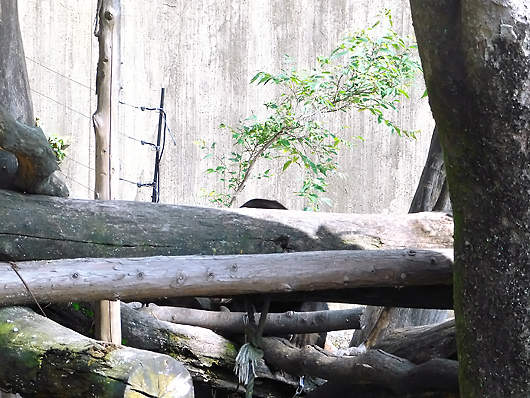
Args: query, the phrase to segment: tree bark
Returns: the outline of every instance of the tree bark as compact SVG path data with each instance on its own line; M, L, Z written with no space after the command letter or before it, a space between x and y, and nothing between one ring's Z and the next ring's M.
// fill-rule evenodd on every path
M364 343L368 347L379 342L395 329L410 326L420 326L444 321L447 317L447 311L440 311L426 310L433 307L424 307L420 309L415 309L417 306L398 306L410 308L384 308L379 306L375 307L371 306L366 308L364 319L363 329L354 332L350 345L352 347L356 347ZM432 211L451 211L451 206L446 179L443 154L437 130L435 127L431 140L429 151L415 195L410 206L409 213L414 213Z
M57 160L48 142L41 129L35 126L35 120L34 116L18 17L17 0L0 0L1 17L0 22L0 83L0 189L10 189L39 194L68 197L68 190L62 181L56 177L54 173L58 167Z
M38 127L30 127L19 122L11 115L7 109L0 105L0 147L16 156L16 162L12 163L8 156L4 157L6 161L5 177L9 184L9 188L37 194L67 197L69 192L66 186L53 174L58 168L58 162L42 130Z
M299 349L293 347L282 341L275 338L266 338L264 342L264 358L269 365L280 367L291 374L310 374L331 381L349 380L358 384L372 384L389 389L399 396L423 392L437 391L458 392L458 362L445 359L434 359L417 366L406 360L384 352L380 350L370 350L361 355L350 357L335 357L309 346Z
M93 116L93 122L96 139L95 184L94 199L107 200L112 199L111 191L112 162L117 163L116 156L111 152L113 137L113 132L117 131L118 120L119 74L120 70L121 0L99 0L97 12L97 30L95 34L99 42L99 56L96 81L96 92L98 100L97 109ZM95 310L95 318L96 338L117 344L121 344L120 306L118 301L103 300L97 303Z
M446 181L446 177L443 154L437 129L435 127L431 140L429 151L415 195L410 205L409 213L414 213L432 211L450 211L451 207Z
M362 308L356 308L347 310L300 312L294 312L290 311L285 313L268 314L263 333L270 335L322 332L360 328L360 318L362 314ZM160 320L186 325L204 327L221 334L241 334L245 332L246 323L245 319L246 313L238 312L227 312L207 311L176 307L161 307L151 304L149 306L136 310L144 314L148 314ZM260 320L257 316L256 322Z
M430 286L413 286L396 289L395 287L376 287L349 289L333 290L322 290L316 291L273 295L273 300L294 301L312 301L361 304L376 306L385 306L415 308L428 309L453 309L453 286L444 285Z
M245 294L288 293L295 291L329 290L373 286L401 287L410 286L452 285L452 254L449 249L441 252L397 250L373 251L367 250L294 253L280 253L264 255L247 255L204 257L197 256L177 257L155 257L131 259L87 259L10 263L4 263L0 300L4 305L31 304L35 299L40 302L86 301L104 299L136 300L157 297L201 297L206 296L229 297Z
M406 359L415 364L420 364L435 358L456 359L456 345L455 322L453 318L444 322L433 325L420 326L396 329L386 336L384 340L374 346L374 349L380 349L392 354Z
M111 190L112 162L116 162L116 156L111 152L113 137L113 133L118 133L117 128L119 99L120 45L121 0L98 0L96 35L99 43L99 56L96 80L97 108L93 116L93 123L96 140L95 182L95 199L108 200L113 199Z
M17 121L28 126L34 125L35 121L29 83L21 34L18 16L18 7L17 0L0 0L0 4L2 15L0 22L0 54L0 105L4 107L12 116Z
M25 398L46 396L63 397L94 397L103 398L147 396L154 397L167 396L189 398L193 398L193 387L191 377L183 365L169 356L131 348L105 344L80 335L22 307L0 308L0 322L3 326L0 331L1 348L0 353L0 382L3 389L22 394Z
M179 255L200 254L211 255L288 252L319 250L338 250L410 248L426 249L452 248L453 219L445 214L423 213L412 215L355 215L293 211L250 209L231 210L122 201L98 201L76 200L26 195L0 190L0 212L3 216L0 232L0 260L15 261L89 257L141 257L159 255Z
M404 307L393 305L389 299L386 307L367 307L364 313L363 320L363 329L355 331L350 344L351 347L356 347L364 343L369 348L380 343L388 337L394 330L412 326L418 326L434 324L445 321L448 316L448 311L440 311L443 309L451 309L447 307L438 306L439 311L434 311L432 306L421 306L426 297L417 296L417 305Z
M530 312L530 297L527 291L530 284L530 274L527 269L530 261L530 210L528 166L530 162L529 141L530 112L528 98L530 53L527 44L530 31L527 4L518 2L496 1L465 2L454 0L431 2L411 0L412 13L430 101L444 153L455 223L455 310L460 372L461 394L466 397L509 397L530 396Z

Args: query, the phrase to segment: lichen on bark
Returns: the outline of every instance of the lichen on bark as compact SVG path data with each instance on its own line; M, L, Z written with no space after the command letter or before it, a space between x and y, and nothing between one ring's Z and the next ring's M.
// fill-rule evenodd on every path
M465 2L454 0L431 2L411 0L413 18L432 108L444 153L455 223L455 268L454 276L456 321L460 367L461 395L467 397L530 396L530 350L528 343L530 332L529 296L530 274L527 270L530 259L530 162L530 113L528 97L530 57L529 45L530 27L525 9L520 3L497 1Z

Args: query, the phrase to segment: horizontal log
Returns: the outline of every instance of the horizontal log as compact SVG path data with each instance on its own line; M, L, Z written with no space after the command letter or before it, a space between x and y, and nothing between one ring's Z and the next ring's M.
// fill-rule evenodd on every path
M15 192L0 190L0 213L2 217L0 228L0 261L18 261L89 257L93 258L195 255L216 255L289 252L298 251L415 248L419 249L452 248L453 222L451 217L441 213L424 213L397 215L375 215L315 213L296 211L253 209L232 210L123 201L101 201L79 200L20 194Z
M262 333L275 335L282 334L311 333L355 329L361 329L360 321L364 308L359 307L354 309L338 310L333 311L291 312L273 314L269 313ZM222 334L244 333L247 323L245 319L246 313L236 312L227 312L207 311L175 307L162 307L151 304L147 307L139 308L139 312L150 315L160 320L186 325L204 327ZM260 318L257 314L256 324Z
M40 302L88 301L100 299L134 301L144 298L161 297L210 296L227 297L245 294L280 293L337 289L348 289L373 286L386 287L402 287L452 284L452 250L377 250L356 250L348 251L285 253L262 255L157 257L127 259L82 259L12 263L0 263L0 269L3 273L0 300L4 305L33 303L34 298Z
M193 398L193 387L190 374L182 364L169 356L128 347L119 347L87 338L23 307L9 307L0 309L0 362L0 386L4 391L16 392L27 397L92 397L109 398L146 396L153 397L172 396L186 398Z

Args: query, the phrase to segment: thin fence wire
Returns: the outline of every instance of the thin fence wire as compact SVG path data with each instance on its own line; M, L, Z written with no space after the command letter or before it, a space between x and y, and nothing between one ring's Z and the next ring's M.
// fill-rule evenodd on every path
M164 125L164 135L162 145L159 147L155 144L145 140L136 138L126 134L119 132L120 135L129 139L139 142L143 145L151 146L155 151L159 151L160 153L159 159L161 160L165 147L166 131L176 147L176 142L167 123L167 115L163 109L156 107L137 106L121 101L118 102L122 105L127 106L143 111L154 111L160 113L162 113ZM30 57L26 57L27 60L44 69L64 79L74 83L95 93L95 89L77 80L63 74L45 65ZM32 92L79 115L90 120L92 119L92 115L87 115L73 108L72 107L34 89L31 89ZM66 179L75 183L93 193L95 189L87 187L87 186L61 171L59 171ZM139 187L154 187L154 182L146 183L136 182L120 177L118 180L137 185ZM95 169L78 161L74 158L68 157L67 159L86 168L91 171L94 171ZM158 187L154 188L159 191Z

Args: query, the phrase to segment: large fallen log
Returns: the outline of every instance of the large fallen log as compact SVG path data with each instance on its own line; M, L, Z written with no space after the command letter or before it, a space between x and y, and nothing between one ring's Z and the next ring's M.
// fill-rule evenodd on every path
M0 261L16 261L89 257L140 257L162 255L168 256L198 254L212 255L266 253L325 250L413 248L417 249L452 248L453 219L443 213L420 213L408 215L365 215L322 213L311 213L295 211L253 209L224 210L211 208L118 201L99 201L79 200L30 195L0 190L0 213L2 217L0 228Z
M350 289L330 290L320 290L309 292L295 292L287 294L277 294L271 295L273 300L282 301L316 301L325 302L348 303L370 305L429 309L453 309L453 289L452 285L435 285L433 286L416 286L394 287L370 287Z
M145 396L158 397L193 398L193 387L190 375L183 365L169 356L126 347L119 347L90 339L63 327L23 307L0 308L0 386L2 390L19 393L25 397L92 397L105 398Z
M145 298L159 297L214 296L227 297L244 294L285 293L296 291L310 291L360 288L373 286L398 288L405 287L439 285L452 286L452 251L410 250L355 250L346 251L283 253L263 255L156 257L129 259L86 259L7 263L0 263L3 288L0 292L0 302L9 305L33 303L35 299L40 302L58 302L115 299L134 301Z
M455 391L456 375L456 361L438 361L440 356L426 358L427 362L436 357L434 362L418 367L404 359L377 350L375 355L370 350L368 355L338 357L329 353L307 348L302 350L293 347L283 340L264 338L267 363L295 374L308 374L336 381L358 384L369 383L375 385L381 385L396 392L441 391ZM235 359L237 347L231 342L209 330L198 327L182 325L158 320L140 312L131 305L121 304L123 335L128 345L143 349L169 354L179 361L184 363L196 382L202 382L227 391L242 391L232 371ZM260 362L255 396L292 396L299 380L269 371L264 362ZM316 387L308 381L306 391ZM69 317L62 314L61 319Z

